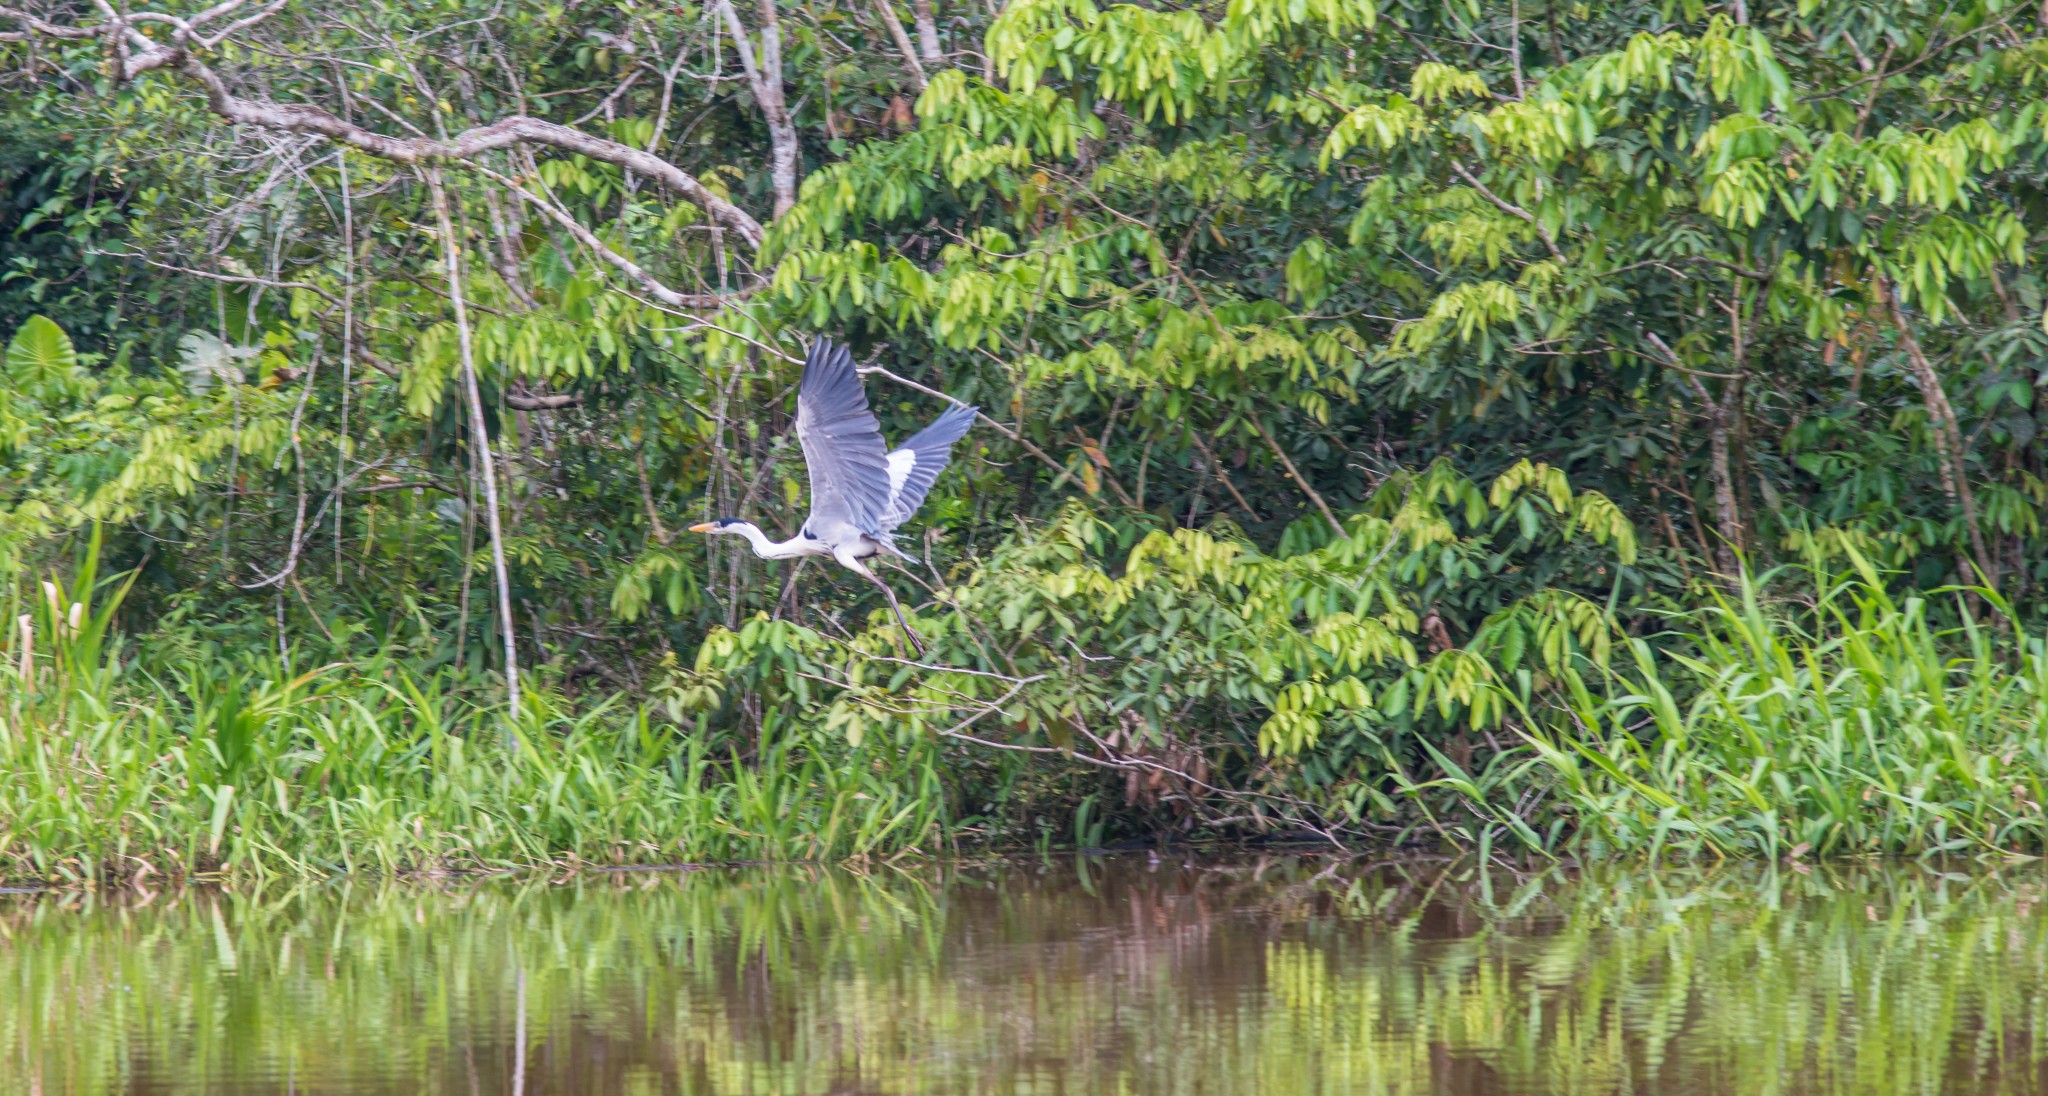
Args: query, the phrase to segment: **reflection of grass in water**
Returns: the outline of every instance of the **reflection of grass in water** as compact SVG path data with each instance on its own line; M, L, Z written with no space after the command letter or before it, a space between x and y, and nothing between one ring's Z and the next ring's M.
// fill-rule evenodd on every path
M1108 864L1079 879L1073 866L905 874L786 870L624 875L549 884L188 892L114 901L87 895L20 901L0 914L0 1090L93 1091L153 1081L196 1092L222 1076L291 1075L302 1091L382 1078L392 1092L509 1092L523 997L528 1091L1377 1093L1514 1090L1553 1092L2039 1092L2048 1055L2048 1010L2038 974L2048 962L2037 870L1971 878L1912 868L1859 872L1600 873L1597 880L1362 869L1283 860L1191 872Z

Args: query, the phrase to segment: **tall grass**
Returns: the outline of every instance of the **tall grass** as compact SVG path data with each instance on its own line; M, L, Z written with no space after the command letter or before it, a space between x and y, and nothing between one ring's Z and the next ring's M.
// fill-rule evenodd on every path
M449 696L439 679L415 680L400 667L374 662L284 678L188 668L176 686L157 686L112 706L78 693L61 721L15 710L0 736L0 870L10 876L69 881L242 869L259 873L391 872L700 860L843 859L937 850L950 831L930 749L834 749L798 734L771 740L749 762L713 754L718 738L658 722L649 712L601 706L575 713L537 697L507 743L497 716Z
M15 596L14 631L0 685L0 877L69 882L236 871L313 875L366 869L386 873L635 862L885 857L944 845L953 827L935 747L887 743L860 750L768 714L757 738L740 739L613 702L574 707L544 690L532 696L516 721L464 698L446 673L422 677L384 656L290 674L274 657L153 667L119 645L110 624L124 586L98 580L89 554L73 583L39 582Z
M1680 615L1658 645L1636 638L1607 670L1584 665L1561 676L1550 703L1525 705L1520 747L1503 752L1476 774L1456 769L1444 779L1409 784L1411 793L1448 793L1471 818L1454 836L1583 854L1824 856L1846 854L1951 854L2041 849L2048 838L2048 639L2028 632L2009 608L1988 591L1950 591L1953 625L1940 625L1928 598L1893 599L1875 574L1827 585L1810 606L1768 602L1752 579L1706 608Z
M276 656L158 663L124 646L111 625L125 585L99 576L89 549L72 578L15 585L9 607L14 626L0 672L0 877L71 882L227 871L263 874L389 873L585 864L884 857L951 847L965 832L1026 834L1019 818L962 819L963 788L982 759L941 738L882 734L854 747L816 718L766 705L752 731L618 702L572 704L542 689L516 718L467 698L463 681L382 656L288 672ZM1607 663L1580 662L1501 694L1519 715L1504 746L1465 766L1424 742L1421 767L1393 765L1388 782L1408 795L1410 834L1491 851L1514 848L1546 855L1672 857L1944 854L2042 849L2048 831L2048 643L1984 590L1894 600L1869 571L1799 602L1767 599L1756 581L1674 621L1664 635L1627 640ZM1068 768L1039 771L1067 799L1078 843L1104 841L1096 784Z

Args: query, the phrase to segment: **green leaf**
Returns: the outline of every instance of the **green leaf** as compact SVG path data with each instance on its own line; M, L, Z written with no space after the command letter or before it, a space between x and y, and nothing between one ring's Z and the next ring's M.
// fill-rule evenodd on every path
M57 323L43 315L34 315L21 325L8 344L5 359L6 374L12 386L40 400L46 401L68 395L76 388L78 380L78 357L71 339Z

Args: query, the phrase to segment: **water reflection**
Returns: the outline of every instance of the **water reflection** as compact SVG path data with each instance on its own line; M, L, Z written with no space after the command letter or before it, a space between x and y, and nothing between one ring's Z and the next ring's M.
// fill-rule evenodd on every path
M180 1093L1202 1094L1417 1093L2036 1093L2048 1091L2048 961L2040 868L1931 870L1507 873L1302 856L1154 864L1138 858L869 872L792 868L590 876L554 883L494 883L0 898L0 1091Z

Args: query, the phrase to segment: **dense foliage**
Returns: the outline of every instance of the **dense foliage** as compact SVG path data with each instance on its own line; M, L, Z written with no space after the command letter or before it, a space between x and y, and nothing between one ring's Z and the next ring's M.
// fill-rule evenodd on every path
M758 769L781 738L827 766L914 767L952 822L1013 837L1119 828L1437 832L1551 848L1569 836L1653 846L1927 848L2040 841L2039 650L2013 647L2038 616L2048 476L2033 395L2048 360L2034 252L2048 227L2041 12L2005 3L1327 1L479 5L468 0L390 0L338 9L293 1L181 13L0 4L0 568L14 609L62 633L63 599L41 593L99 528L106 572L135 572L120 621L157 686L147 734L203 740L213 717L167 682L197 664L285 685L310 667L403 667L456 700L498 703L511 665L525 669L524 726L624 691L731 780ZM734 513L791 532L806 502L787 397L804 343L820 334L849 340L887 432L901 437L957 397L987 410L912 531L919 566L892 574L933 654L908 653L871 589L680 531ZM1869 763L1833 764L1841 804L1745 764L1784 765L1862 719ZM11 624L3 646L24 695L63 689ZM263 762L281 787L325 754L307 730ZM1689 743L1730 751L1675 796L1663 769ZM215 802L228 782L195 770L167 801ZM1857 635L1880 635L1896 675L1859 664ZM1736 575L1793 563L1806 577L1747 586Z

